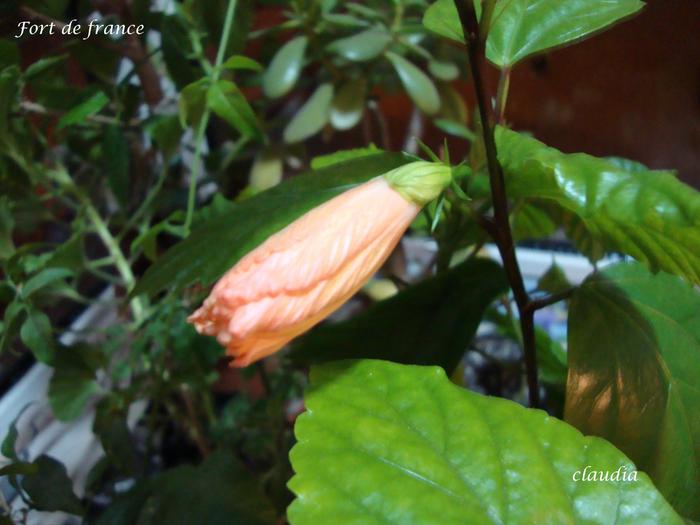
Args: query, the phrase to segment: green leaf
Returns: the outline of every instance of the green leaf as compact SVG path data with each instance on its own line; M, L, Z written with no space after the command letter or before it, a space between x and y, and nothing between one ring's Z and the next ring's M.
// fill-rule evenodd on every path
M698 385L700 373L700 294L676 277L663 273L652 275L640 264L620 264L588 277L571 299L569 319L569 374L565 412L566 419L584 432L605 437L634 459L638 466L648 472L659 489L682 515L696 520L700 518L700 392Z
M437 112L440 108L440 97L434 84L426 74L413 64L401 56L392 52L388 52L384 54L392 63L406 91L418 108L426 114L431 115Z
M226 80L220 80L209 87L207 95L207 103L214 113L222 118L241 133L244 137L260 137L262 132L256 116L246 99L235 84Z
M73 275L73 271L65 268L49 268L42 270L24 283L21 289L21 295L24 299L28 299L35 293L44 288Z
M368 26L370 24L369 22L351 15L346 14L324 13L322 18L327 22L334 25L351 28L364 27Z
M283 173L283 157L282 152L274 148L267 148L258 154L253 163L249 177L249 185L257 192L265 190L277 185L281 182Z
M8 458L18 462L18 456L16 450L16 443L18 436L17 423L27 409L32 403L30 402L23 407L9 426L7 435L4 438L0 447L0 454Z
M494 10L486 47L486 57L499 67L510 67L525 58L539 52L581 40L640 10L645 4L640 0L510 0L497 2ZM423 23L426 28L438 34L463 43L464 39L457 10L453 0L437 0L425 13Z
M121 205L125 206L128 200L130 183L129 174L130 154L129 145L123 132L117 125L109 125L104 131L102 137L102 153L103 169L106 174L110 189Z
M94 362L96 358L95 351L83 346L65 347L56 352L53 365L55 370L49 384L48 397L52 410L56 418L63 421L70 421L79 417L90 400L101 390L95 378Z
M607 249L624 252L644 263L654 271L659 269L682 276L693 283L700 284L700 194L675 178L672 173L660 171L643 171L628 172L605 160L583 154L564 154L530 137L499 127L496 134L499 159L505 171L508 193L511 198L535 199L553 202L577 217L591 236L604 244Z
M358 124L364 114L366 90L366 80L362 78L352 80L348 81L342 85L333 98L332 104L330 110L329 120L332 126L338 130L348 130Z
M218 278L242 257L272 235L311 209L346 190L413 160L403 154L382 152L335 164L320 170L291 178L272 188L235 205L230 211L203 223L191 233L189 237L172 248L148 269L131 294L135 296L142 293L152 295L167 288L179 289L196 281L208 285Z
M63 55L52 56L40 59L30 64L24 72L24 77L27 79L31 79L39 75L43 72L57 64L62 62L68 58L68 54L61 54Z
M41 455L33 462L38 471L33 475L24 477L21 482L22 487L29 497L34 509L51 512L62 511L72 514L83 515L84 510L79 500L73 491L73 484L67 473L64 465L48 455Z
M187 24L181 16L175 15L162 16L160 30L161 34L163 59L169 73L177 88L181 90L187 85L192 83L202 76L201 68L191 59L194 53Z
M290 40L286 43L277 51L268 67L263 75L262 82L263 90L266 95L271 98L278 98L289 92L297 82L303 65L304 55L308 40L306 36L299 36Z
M254 479L229 451L219 450L209 455L200 466L180 466L168 470L137 486L126 494L118 497L96 521L97 525L131 525L137 523L149 523L167 525L200 523L210 525L274 525L276 521L273 508Z
M314 157L311 162L311 166L312 170L320 170L345 161L376 154L382 151L373 144L371 144L367 147L363 148L358 148L347 150L341 150L330 154Z
M475 140L476 136L474 132L461 123L452 120L444 119L435 119L434 124L445 133L464 139L471 142L471 141Z
M38 470L38 468L35 464L31 463L23 462L17 462L6 465L0 469L0 476L15 476L19 475L23 476L35 474Z
M254 71L259 72L263 70L263 66L258 62L252 59L245 56L239 55L234 55L227 59L221 66L224 69L239 70L241 69Z
M425 28L439 35L463 44L465 43L463 32L460 21L459 14L453 0L437 0L427 9L423 17L423 24ZM480 2L475 1L475 6L480 4Z
M679 525L683 523L644 473L636 473L636 481L613 480L602 482L573 481L573 477L585 469L630 475L635 466L621 453L603 439L582 436L577 430L541 411L524 408L508 400L487 397L459 388L450 382L441 368L410 366L372 360L329 364L312 369L311 386L305 397L307 412L299 417L294 428L298 442L289 454L296 474L288 484L297 497L287 511L291 525L315 525L321 523L469 525L505 524L623 524L656 523Z
M303 106L299 110L285 128L283 132L283 138L286 143L292 143L299 142L319 132L328 121L330 114L330 107L333 97L333 87L331 83L326 83L319 86Z
M457 79L459 75L459 69L455 63L436 60L431 60L428 64L428 70L433 76L440 80L448 82Z
M42 311L30 308L27 312L27 316L20 330L20 336L22 341L32 352L36 359L45 364L51 364L54 356L54 341L52 335L50 319Z
M169 115L167 116L157 117L151 121L146 125L145 129L151 136L167 160L178 152L183 133L183 128L177 115Z
M381 54L392 40L391 36L383 26L378 26L366 30L351 36L333 41L327 46L327 50L351 61L360 62L372 60Z
M7 350L16 337L24 323L26 318L26 311L23 303L21 300L15 299L5 309L0 340L0 354Z
M184 87L180 93L178 101L178 108L181 127L186 128L188 124L193 127L197 125L202 117L207 103L208 91L208 79L202 78Z
M98 113L102 108L108 104L109 98L101 91L99 91L77 106L73 108L59 119L57 129L62 129L66 127L83 121L88 117Z
M540 291L547 292L551 294L558 293L568 289L572 286L568 280L564 271L556 262L552 262L550 267L538 280L537 287Z
M472 259L458 266L413 286L386 300L376 303L358 316L340 323L328 323L318 327L296 342L291 356L297 362L312 363L351 358L379 358L409 364L438 364L450 373L463 356L479 325L485 310L497 296L506 292L508 287L501 267L492 261L481 259Z

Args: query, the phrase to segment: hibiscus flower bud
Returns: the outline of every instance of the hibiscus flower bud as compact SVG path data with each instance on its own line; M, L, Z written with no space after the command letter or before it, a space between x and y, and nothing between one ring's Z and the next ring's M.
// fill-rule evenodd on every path
M354 295L384 263L424 204L437 197L451 180L451 168L442 164L417 161L405 165L347 191L311 210L269 238L239 261L217 282L208 298L188 319L200 333L215 336L233 357L235 366L245 366L277 351L292 339L306 331L329 315Z

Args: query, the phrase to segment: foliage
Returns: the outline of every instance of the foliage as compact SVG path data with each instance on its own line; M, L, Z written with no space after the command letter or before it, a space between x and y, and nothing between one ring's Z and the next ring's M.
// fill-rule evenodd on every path
M0 472L18 496L8 509L0 497L0 522L27 522L34 511L67 512L89 523L282 523L286 517L292 523L674 523L700 519L699 308L700 260L700 195L668 171L655 171L628 159L563 153L505 125L510 70L528 57L590 37L642 9L641 0L511 0L468 2L411 0L251 2L181 0L162 10L150 2L15 2L0 9L10 28L21 20L102 21L143 23L150 37L0 37L0 352L6 357L25 355L53 369L46 397L54 417L69 424L87 416L105 454L80 484L59 460L47 454L29 455L21 434L22 413L2 442ZM416 272L397 255L337 319L316 327L274 357L243 370L230 369L215 339L198 334L186 321L214 282L231 266L273 234L327 200L421 156L452 166L453 183L414 220L410 235L435 240L435 256ZM521 350L511 368L518 384L513 399L542 392L551 415L466 391L461 375L473 350L490 364L500 361L472 344L482 321ZM594 262L612 251L634 259L592 274L575 287L555 264L530 291L520 282L513 240L545 238L557 231ZM492 112L490 96L467 107L460 78L475 82L484 57L499 69L501 83ZM556 301L570 301L566 347L533 324L536 311ZM595 470L639 472L639 481L578 482L571 476L588 466ZM100 314L101 322L78 328L70 323L83 308ZM465 143L469 153L457 159L436 129ZM397 100L410 125L397 131L387 111ZM487 241L499 247L503 266L484 258L481 249ZM305 396L306 412L293 429L311 363L312 383ZM479 14L481 27L471 34L462 28ZM420 140L443 145L437 155Z

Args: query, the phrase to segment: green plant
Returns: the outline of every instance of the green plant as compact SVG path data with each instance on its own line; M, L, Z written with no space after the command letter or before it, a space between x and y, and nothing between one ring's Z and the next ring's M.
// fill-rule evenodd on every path
M668 171L655 171L630 161L563 153L506 125L510 72L526 57L591 36L643 8L640 0L461 0L369 2L295 1L272 8L234 0L176 3L174 13L150 9L150 2L117 3L101 9L103 17L141 22L162 38L155 49L143 38L61 38L58 49L22 68L20 55L32 41L0 39L0 264L0 300L5 304L0 351L29 350L35 359L54 368L47 397L56 418L69 422L94 409L93 429L106 454L91 470L84 496L77 498L64 465L48 455L28 459L19 449L15 424L1 446L8 463L0 468L27 505L17 512L3 506L4 520L26 520L28 509L69 512L95 523L276 523L284 516L292 523L679 523L700 518L700 317L700 195ZM426 114L440 130L470 144L464 159L451 158L446 141L438 156L418 140L423 156L452 166L453 181L413 224L413 233L435 239L438 252L418 282L409 283L385 270L401 288L392 298L374 302L349 320L324 324L293 342L290 350L239 372L220 365L225 354L214 339L197 334L186 320L216 279L269 236L340 193L418 159L411 138L424 132L423 124L396 139L382 110L383 98L405 92L419 124ZM526 378L529 407L469 392L449 382L483 318L523 348L515 374ZM559 228L593 262L612 251L635 259L592 273L581 285L571 286L554 266L532 291L525 286L514 247L518 239L546 237ZM90 6L20 1L12 20L86 20ZM116 320L103 327L87 327L70 346L60 337L72 330L57 312L89 306L106 308ZM569 303L567 350L534 324L537 311L563 300ZM476 95L472 118L453 80L467 77ZM494 103L484 81L485 59L501 71ZM312 368L305 413L293 424L309 364ZM586 468L619 476L596 483L576 479ZM495 243L504 264L484 260L481 247ZM337 151L322 139L344 137L357 148ZM252 23L257 8L279 22L262 28ZM563 410L550 402L564 394Z

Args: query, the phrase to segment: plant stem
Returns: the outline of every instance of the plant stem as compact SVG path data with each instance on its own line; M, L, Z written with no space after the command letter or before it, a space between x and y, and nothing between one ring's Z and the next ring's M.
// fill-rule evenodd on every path
M108 227L88 198L79 193L79 197L84 204L87 217L92 223L96 232L108 250L121 277L126 288L130 292L135 285L135 278L130 266L123 253L118 243L111 233ZM135 322L140 322L143 318L145 308L141 298L135 297L130 302L130 306Z
M570 298L573 293L576 289L575 287L572 287L562 291L540 299L531 300L527 306L527 310L531 310L533 313L540 309L541 309L556 303Z
M503 123L510 82L510 68L506 67L501 70L497 91L495 113L498 124Z
M185 236L189 235L193 216L196 198L196 189L201 161L201 155L203 143L210 115L210 111L207 104L203 113L197 129L195 140L195 151L191 173L185 222L183 228ZM229 0L222 33L217 52L215 66L211 72L210 79L211 84L215 84L219 80L221 67L224 59L226 48L232 28L237 0Z
M486 155L493 205L493 219L484 219L484 225L493 237L498 249L519 311L529 395L530 406L539 407L539 388L537 374L534 320L534 311L527 310L527 306L530 302L515 253L515 246L509 220L508 200L502 168L497 157L490 100L485 89L481 67L484 48L485 34L481 34L479 26L473 6L472 0L461 0L456 2L460 20L463 29L473 83L480 117Z

